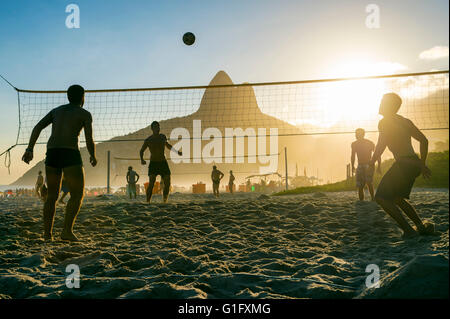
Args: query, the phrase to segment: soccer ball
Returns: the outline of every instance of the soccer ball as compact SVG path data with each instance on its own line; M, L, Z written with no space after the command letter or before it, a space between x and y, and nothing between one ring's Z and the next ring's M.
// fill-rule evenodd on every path
M195 35L193 33L189 32L188 32L183 35L183 41L185 44L190 46L191 45L195 42Z

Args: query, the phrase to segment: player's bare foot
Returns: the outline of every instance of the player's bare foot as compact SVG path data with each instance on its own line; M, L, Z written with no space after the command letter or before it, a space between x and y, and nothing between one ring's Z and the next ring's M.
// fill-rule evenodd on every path
M72 232L68 233L70 232L64 232L61 234L61 238L62 240L71 241L76 242L74 241L79 241L79 240Z
M425 235L433 235L435 232L435 228L433 223L429 222L424 222L422 226L420 227L414 227L420 235L424 236Z
M410 231L412 232L404 232L402 236L402 239L408 240L406 239L412 239L420 235L419 234L419 233L415 231Z

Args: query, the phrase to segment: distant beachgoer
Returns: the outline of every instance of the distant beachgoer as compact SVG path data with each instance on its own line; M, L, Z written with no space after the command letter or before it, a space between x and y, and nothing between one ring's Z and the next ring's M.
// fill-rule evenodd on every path
M412 228L403 216L402 211L409 217L416 226L419 234L427 234L435 232L433 224L429 223L424 224L413 207L408 202L409 196L416 178L421 174L426 178L431 177L431 171L426 165L426 160L428 153L428 141L424 134L414 125L412 121L397 114L402 102L401 98L396 93L388 93L383 96L380 106L379 113L384 117L378 123L379 133L378 141L370 163L373 167L375 162L382 154L387 146L393 154L395 161L392 166L383 177L377 189L375 199L380 206L396 221L399 227L403 230L405 238L417 235L416 230ZM411 137L420 142L420 159L416 154L412 146Z
M234 176L232 170L230 170L229 185L228 183L229 188L229 192L232 194L233 194L233 190L235 177Z
M151 127L153 134L146 139L141 147L140 154L141 164L146 166L146 162L143 158L144 152L148 148L151 154L149 168L148 166L149 184L146 191L147 202L150 204L154 185L157 175L161 175L162 180L164 181L163 198L163 202L167 203L170 189L170 179L171 173L164 152L166 146L171 151L173 146L169 144L165 135L160 133L160 127L159 122L155 121L151 123ZM178 151L178 155L182 155L182 151Z
M355 130L355 135L357 140L351 144L352 153L351 158L352 172L355 173L355 154L358 158L358 166L356 170L356 185L358 188L359 198L362 202L364 199L364 189L367 184L372 201L374 200L373 177L374 170L369 164L371 157L372 153L375 148L375 144L371 141L364 138L365 134L365 129L359 128ZM381 173L381 158L378 158L378 172Z
M47 199L48 193L48 189L45 183L44 183L41 188L41 199L44 203L44 205Z
M66 207L64 227L60 237L64 240L77 241L77 237L73 233L73 226L81 205L84 193L84 172L82 160L78 146L78 139L80 132L84 128L87 149L90 155L90 162L92 166L96 166L95 145L92 136L92 117L90 113L82 108L84 104L84 89L78 85L72 85L67 92L69 103L53 109L35 126L32 132L28 146L22 158L27 164L33 159L33 149L42 130L52 123L52 132L47 144L47 150L45 163L48 193L44 206L44 240L52 240L52 233L56 204L59 196L62 174L64 174L70 190L71 196Z
M214 165L213 168L211 175L211 179L213 183L213 192L216 197L219 197L219 188L221 179L225 176L224 175L221 171L216 168L218 167Z
M63 175L61 186L61 192L63 193L58 202L59 203L65 205L64 198L68 195L69 191L69 190L66 179L65 179Z
M128 185L127 184L127 189L130 199L132 199L133 194L135 199L136 199L137 194L136 185L140 177L138 173L133 170L131 166L130 167L129 165L128 170L126 177Z
M35 187L35 192L37 196L37 197L41 198L42 197L41 193L41 189L44 184L44 178L42 174L42 171L39 171Z

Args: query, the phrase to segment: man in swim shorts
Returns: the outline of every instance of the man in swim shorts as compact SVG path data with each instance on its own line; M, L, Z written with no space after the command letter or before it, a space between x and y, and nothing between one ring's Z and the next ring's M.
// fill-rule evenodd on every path
M33 129L28 146L22 158L27 165L33 158L33 149L42 130L52 123L52 132L47 144L45 164L48 192L45 202L43 215L44 223L44 240L52 240L52 233L56 203L59 196L62 174L66 179L71 196L66 207L64 225L61 237L64 240L77 241L77 237L73 233L73 226L81 205L84 193L84 174L83 165L78 145L79 134L84 128L87 149L90 155L90 162L92 166L96 166L95 146L92 135L92 118L91 113L83 109L84 101L84 89L78 85L72 85L67 92L69 103L53 109L42 119L38 123Z
M126 176L127 182L127 189L130 199L132 199L132 195L134 195L135 200L136 198L136 192L137 194L136 188L136 184L138 181L140 177L138 173L133 170L131 166L129 168L128 166L128 171Z
M218 167L214 165L213 168L211 175L211 179L213 183L213 192L216 197L219 197L219 188L221 179L225 176L224 175L221 171L216 168Z
M369 191L372 200L374 200L373 177L374 170L369 166L369 162L371 158L372 153L375 148L375 144L371 141L364 138L365 132L363 128L359 128L355 130L356 141L351 144L352 153L351 154L351 158L352 172L355 172L355 154L358 159L358 166L356 170L356 185L358 188L359 200L362 201L364 200L364 189L367 184ZM381 172L381 157L378 161L378 172Z
M151 154L149 168L148 166L149 184L146 191L147 203L151 202L152 193L155 181L157 176L160 175L164 183L163 196L163 202L167 204L170 187L170 179L171 173L164 152L166 146L171 151L173 146L169 144L165 135L160 133L160 127L159 122L155 121L151 123L151 127L153 134L145 140L141 148L140 153L141 164L146 166L146 162L143 158L143 154L148 147ZM182 151L178 151L178 155L182 155Z
M37 197L42 198L42 194L41 191L42 187L44 184L44 179L42 173L42 171L39 171L35 187L35 192L37 196Z
M234 176L232 170L230 170L229 185L228 183L229 188L229 192L232 194L233 194L233 190L235 177Z
M428 153L428 141L424 134L414 125L412 121L397 114L402 102L401 98L396 93L388 93L383 96L380 106L379 113L384 117L379 122L378 126L379 130L379 138L374 153L370 161L371 167L382 154L387 146L393 154L395 161L392 166L383 177L377 189L375 199L385 212L392 217L403 231L403 237L411 237L417 235L417 231L421 234L426 234L434 232L434 227L428 223L424 224L415 210L408 201L415 180L421 173L425 179L431 177L431 171L426 165L426 161ZM420 142L420 159L417 155L412 147L411 138L413 138ZM416 230L412 228L403 216L402 211L406 214L416 226Z

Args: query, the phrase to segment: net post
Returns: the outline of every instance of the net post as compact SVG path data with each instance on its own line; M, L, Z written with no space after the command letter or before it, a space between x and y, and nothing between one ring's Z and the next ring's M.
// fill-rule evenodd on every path
M108 149L107 154L107 194L110 194L110 152Z
M288 189L288 170L287 153L287 147L284 148L285 152L285 176L286 192Z

